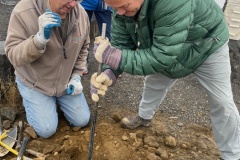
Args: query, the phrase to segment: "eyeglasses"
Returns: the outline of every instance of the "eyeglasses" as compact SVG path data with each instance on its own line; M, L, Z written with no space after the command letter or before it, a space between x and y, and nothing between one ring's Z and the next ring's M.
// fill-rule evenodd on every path
M80 3L84 0L67 0L65 1L70 2L74 1L78 3Z

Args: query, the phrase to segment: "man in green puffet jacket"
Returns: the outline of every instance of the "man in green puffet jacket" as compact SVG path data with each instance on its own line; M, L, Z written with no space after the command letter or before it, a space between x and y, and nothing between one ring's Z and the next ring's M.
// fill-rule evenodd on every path
M222 158L226 160L238 160L240 157L240 116L233 99L230 78L231 71L228 45L229 33L222 10L214 0L111 0L105 0L108 6L112 7L113 11L113 15L111 31L111 42L98 36L95 40L94 54L97 61L104 64L103 71L99 76L95 72L91 78L91 94L94 101L99 101L99 94L104 95L108 86L114 85L116 81L116 77L123 72L126 72L133 75L145 75L145 83L141 102L140 102L138 114L130 118L123 118L121 125L126 128L130 129L134 129L140 126L149 126L154 115L167 93L179 77L184 77L190 74L194 74L207 93L211 109L210 113L212 126L216 142L221 153Z

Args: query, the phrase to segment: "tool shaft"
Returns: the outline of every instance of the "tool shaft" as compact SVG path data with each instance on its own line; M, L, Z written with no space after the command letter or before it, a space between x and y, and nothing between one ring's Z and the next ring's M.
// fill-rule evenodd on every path
M96 123L97 118L98 106L98 102L95 102L95 107L93 117L91 131L90 139L89 148L88 160L92 160L92 156L94 143L94 138ZM106 31L106 23L103 23L102 26L102 32L101 36L104 40L105 39ZM99 63L98 68L97 76L98 75L102 74L101 73L102 65L102 63Z
M17 157L17 160L21 160L23 156L25 151L26 151L26 147L29 139L28 137L24 137L22 144Z
M21 146L22 135L23 129L23 125L22 121L19 121L18 126L19 124L19 131L18 135L17 144L15 148L16 150L20 150L19 149Z
M105 39L106 37L106 28L107 24L105 23L104 23L102 25L102 30L101 35L102 39Z

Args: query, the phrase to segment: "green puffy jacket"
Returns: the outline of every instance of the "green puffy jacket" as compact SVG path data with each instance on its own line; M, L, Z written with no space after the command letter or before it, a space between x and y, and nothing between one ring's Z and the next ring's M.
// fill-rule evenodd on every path
M119 70L121 72L123 71L131 74L146 75L157 73L162 73L167 76L173 78L178 78L183 77L191 73L209 57L215 51L228 41L228 31L222 10L219 7L214 0L144 0L143 4L137 18L117 15L116 11L113 9L113 16L111 34L112 36L111 45L122 50L122 58Z

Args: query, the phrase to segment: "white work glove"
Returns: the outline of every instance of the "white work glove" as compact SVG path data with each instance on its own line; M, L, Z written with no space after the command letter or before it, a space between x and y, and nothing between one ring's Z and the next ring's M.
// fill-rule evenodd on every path
M122 50L112 47L108 39L107 38L103 39L103 38L99 36L100 37L96 37L94 43L94 47L93 52L96 60L100 63L104 63L108 65L114 70L118 70L119 66L121 62L122 54Z
M101 95L103 96L105 95L108 88L110 86L114 85L116 82L116 77L114 73L113 73L111 69L107 69L103 72L98 76L97 77L97 73L94 73L91 77L90 91L92 100L96 102L99 101L99 96L97 95Z
M60 16L57 13L51 12L48 8L45 13L41 15L38 19L39 29L38 33L36 35L38 40L42 45L46 45L49 40L52 28L54 27L58 27L60 26L62 21L61 20Z
M73 75L72 76L67 86L67 87L66 91L68 95L76 95L82 93L83 87L81 83L81 77L78 75L75 74Z

